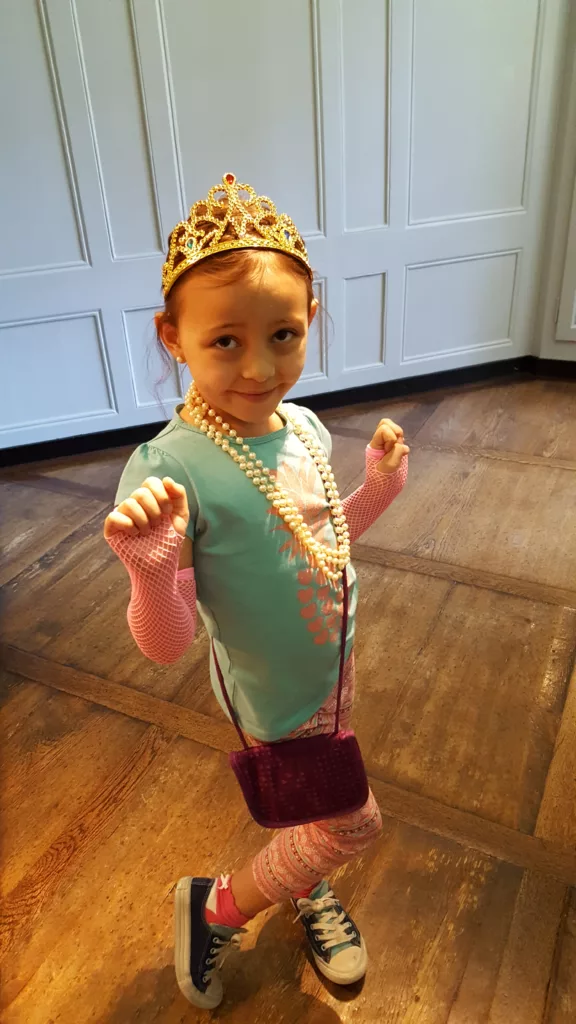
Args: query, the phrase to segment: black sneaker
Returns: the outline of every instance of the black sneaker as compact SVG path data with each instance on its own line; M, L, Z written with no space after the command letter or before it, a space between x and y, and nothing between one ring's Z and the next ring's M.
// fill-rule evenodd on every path
M205 920L204 907L216 879L184 877L177 883L175 895L175 962L177 982L182 993L191 1003L200 1008L215 1009L223 1000L223 986L220 978L215 972L220 968L229 952L240 947L240 933L246 929L234 929L224 926L207 924Z
M308 897L291 901L298 912L296 920L301 919L305 928L315 962L321 973L333 983L347 985L358 981L365 975L368 961L366 947L357 927L342 906L330 888L328 882L322 881Z

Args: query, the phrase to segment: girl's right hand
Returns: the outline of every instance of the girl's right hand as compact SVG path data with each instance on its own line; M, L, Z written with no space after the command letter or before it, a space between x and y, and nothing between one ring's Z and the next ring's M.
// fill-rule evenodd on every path
M170 515L174 529L180 536L185 537L189 518L189 510L185 488L169 477L162 478L149 477L131 496L123 501L107 516L104 526L104 537L108 539L117 534L121 533L131 536L148 535L163 515Z

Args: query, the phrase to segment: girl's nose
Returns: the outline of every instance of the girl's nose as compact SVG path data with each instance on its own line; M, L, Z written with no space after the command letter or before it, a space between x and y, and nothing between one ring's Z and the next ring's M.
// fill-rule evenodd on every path
M246 380L252 380L259 383L264 383L275 376L275 363L270 353L265 350L256 352L247 352L242 364L241 373L242 378Z

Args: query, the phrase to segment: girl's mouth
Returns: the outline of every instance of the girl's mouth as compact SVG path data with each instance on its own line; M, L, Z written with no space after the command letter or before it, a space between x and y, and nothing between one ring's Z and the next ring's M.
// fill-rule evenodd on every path
M254 402L261 402L265 400L270 397L275 389L270 389L263 392L235 392L238 396L249 401Z

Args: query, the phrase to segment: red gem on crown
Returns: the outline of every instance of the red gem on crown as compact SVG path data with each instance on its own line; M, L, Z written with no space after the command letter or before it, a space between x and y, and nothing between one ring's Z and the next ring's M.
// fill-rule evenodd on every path
M225 175L225 181L229 184L233 184L235 180L235 176L231 173L229 173Z

